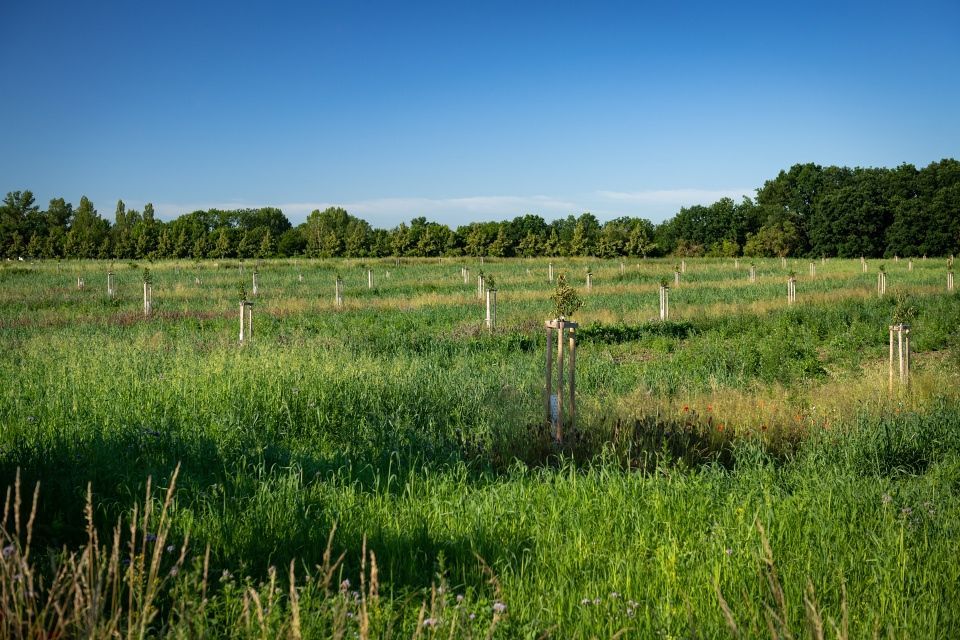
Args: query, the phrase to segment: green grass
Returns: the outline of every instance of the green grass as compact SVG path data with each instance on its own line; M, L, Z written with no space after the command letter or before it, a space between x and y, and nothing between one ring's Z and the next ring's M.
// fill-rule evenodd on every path
M105 262L0 267L0 485L42 483L31 543L35 559L83 548L90 536L82 518L88 483L101 540L143 500L148 478L163 488L181 464L169 512L169 538L177 551L157 561L168 571L189 536L183 563L159 590L149 635L294 636L294 609L304 637L327 637L341 630L379 637L415 635L525 637L714 637L775 635L861 637L954 637L960 628L960 397L960 295L946 293L943 261L887 262L889 296L877 298L875 265L864 275L858 261L817 262L817 278L807 276L806 261L782 269L778 261L757 261L759 282L747 283L748 260L688 260L682 283L671 290L671 322L657 322L657 282L672 275L672 261L627 262L621 277L618 261L554 259L584 297L577 361L578 425L561 447L551 443L543 419L544 320L551 316L546 260L374 262L375 288L371 290L361 261L273 261L261 265L253 342L238 346L237 284L249 281L252 264L152 264L155 314L144 319L139 289L143 265L114 265L120 295L107 299ZM913 309L915 364L913 389L886 394L887 328L897 307ZM497 278L500 327L486 332L475 279L480 267ZM790 268L798 271L798 305L787 307L785 279ZM333 308L333 280L339 272L345 280L345 309ZM277 595L261 623L250 589L262 600ZM370 551L377 559L379 594L370 595ZM124 606L120 626L136 627L135 606ZM302 591L288 595L291 561ZM588 266L595 276L591 293L581 284ZM471 282L463 284L460 266L471 268ZM47 576L46 560L32 570Z

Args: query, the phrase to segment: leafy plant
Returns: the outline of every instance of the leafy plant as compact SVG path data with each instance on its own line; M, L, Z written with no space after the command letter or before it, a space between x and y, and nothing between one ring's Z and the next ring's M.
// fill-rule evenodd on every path
M148 285L152 285L153 279L152 275L149 268L144 268L142 275L142 279L143 283Z
M555 291L551 298L555 306L555 314L558 319L566 319L571 317L576 311L582 307L583 301L579 296L575 289L570 286L567 282L565 273L560 273L557 279L557 283Z

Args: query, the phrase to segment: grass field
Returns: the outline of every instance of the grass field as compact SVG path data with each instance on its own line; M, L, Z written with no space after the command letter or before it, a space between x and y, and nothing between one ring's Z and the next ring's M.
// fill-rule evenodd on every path
M450 637L826 637L953 638L960 633L960 294L947 292L945 259L885 261L887 295L876 294L878 261L817 261L814 277L806 261L757 261L757 282L748 281L749 260L689 259L676 287L671 260L613 260L446 259L416 261L248 261L140 263L5 263L0 270L0 485L9 487L0 535L0 637L40 637L56 628L66 637ZM566 274L586 303L578 313L577 425L560 446L551 440L544 414L545 321L553 315L547 262ZM911 322L913 339L912 384L888 389L888 328L895 318ZM253 268L259 271L252 341L238 345L240 284L250 293ZM488 332L475 280L480 269L497 280L499 326ZM659 322L658 289L662 277L670 281L670 321ZM143 316L143 267L153 278L153 314ZM797 272L797 304L787 306L786 277ZM333 304L336 275L344 280L344 307ZM107 297L106 272L116 273L117 296Z

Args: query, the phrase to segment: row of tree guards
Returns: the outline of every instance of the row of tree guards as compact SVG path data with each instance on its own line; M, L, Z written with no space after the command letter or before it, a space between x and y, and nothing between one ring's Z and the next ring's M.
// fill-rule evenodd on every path
M496 289L487 285L487 277L481 272L477 277L477 298L482 301L486 295L486 311L485 325L492 330L496 325ZM669 319L669 287L662 281L659 292L660 304L660 319L664 321ZM145 278L144 283L144 315L150 315L152 310L152 286ZM796 277L792 273L787 280L787 302L791 305L796 304ZM343 308L343 281L338 275L335 281L334 303L337 308ZM877 278L877 292L879 296L885 295L887 288L887 274L881 265ZM107 273L107 294L112 300L117 294L115 275L112 271ZM947 273L947 292L954 292L954 276L951 258ZM255 270L252 274L252 296L259 296L259 273ZM685 264L681 262L674 272L674 285L679 286L681 274ZM373 269L367 269L367 287L372 289L374 282ZM593 273L589 270L586 275L586 289L592 291ZM469 282L470 270L461 266L461 274L465 283ZM756 281L756 267L751 264L749 276L751 283ZM77 276L77 288L82 289L86 286L83 276ZM816 275L816 264L810 263L811 277ZM548 272L552 279L554 265L550 264ZM299 273L297 281L303 282L303 276ZM195 283L200 285L200 279L196 276Z

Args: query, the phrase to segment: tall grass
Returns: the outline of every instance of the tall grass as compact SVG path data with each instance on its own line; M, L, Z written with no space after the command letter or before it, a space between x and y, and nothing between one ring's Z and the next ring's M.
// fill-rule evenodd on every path
M144 319L134 285L143 266L115 265L119 295L111 302L96 278L106 264L0 268L0 485L11 485L2 531L5 553L0 580L4 633L23 636L320 637L357 634L373 637L541 637L758 637L951 637L960 629L960 566L953 551L960 531L960 397L960 296L944 293L936 261L917 262L912 273L889 263L890 290L911 295L876 298L874 274L861 274L859 261L818 263L818 278L798 280L798 304L788 309L779 261L760 264L755 286L727 260L693 261L670 299L679 321L656 323L656 282L673 265L650 260L619 274L619 262L553 260L573 281L591 267L595 282L582 313L578 359L578 425L562 448L551 442L542 422L544 323L550 308L545 260L485 261L498 283L500 329L488 335L473 284L464 285L457 264L375 262L377 287L369 291L360 261L270 262L262 265L251 345L237 346L236 311L237 264L153 264L155 316ZM897 305L913 307L917 367L912 388L886 393L887 326ZM345 278L345 309L333 308L333 278ZM40 481L40 499L23 508L19 493ZM82 270L87 287L70 286Z

